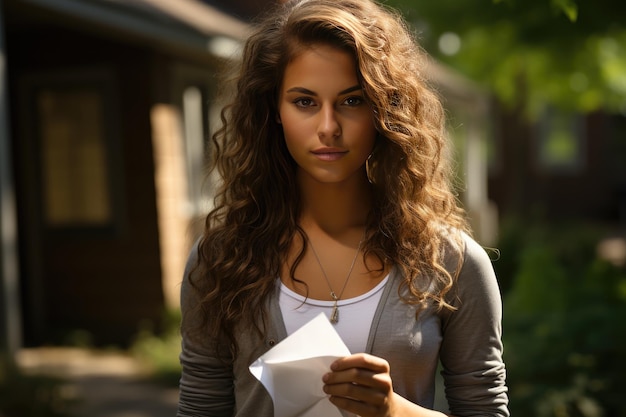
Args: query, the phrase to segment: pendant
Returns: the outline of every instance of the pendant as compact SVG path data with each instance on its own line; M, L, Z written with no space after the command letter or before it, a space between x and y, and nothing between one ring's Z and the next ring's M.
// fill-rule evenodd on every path
M331 311L330 322L333 324L337 323L339 318L339 314L338 309L337 302L335 302L332 312Z

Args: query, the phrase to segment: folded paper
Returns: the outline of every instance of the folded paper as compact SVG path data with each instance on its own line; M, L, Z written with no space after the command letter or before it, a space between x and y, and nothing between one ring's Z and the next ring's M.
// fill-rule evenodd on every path
M323 391L322 376L329 371L331 363L338 358L350 355L350 352L325 315L321 313L257 359L249 368L251 372L264 386L274 401L274 417L345 417L349 413L343 413L328 400L328 396Z

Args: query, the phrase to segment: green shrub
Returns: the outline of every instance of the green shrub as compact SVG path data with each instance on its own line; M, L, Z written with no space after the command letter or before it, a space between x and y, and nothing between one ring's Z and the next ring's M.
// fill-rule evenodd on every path
M0 360L0 417L70 417L69 407L73 403L64 393L64 383L61 379L45 376L24 374L10 361L5 358Z
M623 380L626 370L626 271L598 258L595 249L600 235L591 229L569 225L565 227L544 227L529 227L521 234L521 227L516 229L518 246L511 255L518 259L505 259L504 264L514 275L504 296L504 341L512 414L520 416L547 417L626 417L626 407L622 404ZM509 236L505 247L510 249L514 240ZM503 248L502 257L508 256ZM494 262L498 275L498 262Z
M170 311L165 314L160 331L155 331L154 327L149 323L145 324L138 334L130 349L133 355L141 361L148 369L155 380L169 386L178 386L181 373L181 369L179 361L179 356L181 345L181 338L179 330L180 320L180 311Z

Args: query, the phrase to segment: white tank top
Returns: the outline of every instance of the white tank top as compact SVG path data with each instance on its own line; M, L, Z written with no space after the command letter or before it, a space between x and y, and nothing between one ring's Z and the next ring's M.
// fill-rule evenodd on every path
M369 334L372 320L382 294L382 290L389 279L388 275L374 288L368 292L357 297L339 300L338 304L339 320L333 326L352 354L364 352ZM335 301L326 301L306 298L288 288L281 281L281 289L279 297L279 303L288 336L322 312L329 318Z

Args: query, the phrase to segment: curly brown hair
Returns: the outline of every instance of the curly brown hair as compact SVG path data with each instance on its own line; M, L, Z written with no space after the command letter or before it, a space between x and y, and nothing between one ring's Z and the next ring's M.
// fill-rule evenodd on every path
M205 232L198 246L199 264L193 285L200 292L204 337L225 338L233 354L238 350L234 330L243 324L251 324L260 332L265 323L265 304L275 292L277 278L294 237L304 233L298 224L300 203L295 174L296 166L287 149L277 115L278 95L286 65L307 47L322 43L348 51L356 60L359 80L374 114L378 136L374 151L369 161L369 173L374 196L363 245L364 251L394 265L405 277L401 290L405 302L418 305L433 302L440 308L451 308L444 298L453 284L456 273L443 266L443 250L451 242L462 253L460 233L469 229L453 189L448 140L445 131L444 111L437 95L429 86L423 73L427 55L417 44L403 19L394 11L368 0L296 0L280 6L260 21L244 46L233 102L222 111L223 126L213 137L214 155L213 164L222 179L213 210L206 217Z

